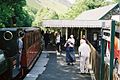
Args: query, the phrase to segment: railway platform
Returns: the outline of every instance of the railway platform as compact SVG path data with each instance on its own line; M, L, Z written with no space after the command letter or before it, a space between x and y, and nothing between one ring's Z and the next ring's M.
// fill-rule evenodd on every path
M80 72L79 67L79 59L78 54L74 55L76 56L76 63L73 65L67 65L65 61L65 52L63 52L60 54L55 51L56 50L52 51L48 51L48 50L46 51L42 51L42 54L41 55L34 66L31 70L26 76L24 79L25 80L95 80L94 77L95 76L91 73L87 74L82 74L78 72Z

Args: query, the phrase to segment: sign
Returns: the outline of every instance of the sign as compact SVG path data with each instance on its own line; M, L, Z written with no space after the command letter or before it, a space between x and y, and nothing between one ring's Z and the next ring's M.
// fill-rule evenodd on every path
M105 52L104 53L105 49L105 45L104 44L105 40L110 43L108 44L107 45L107 50L105 50L109 52L107 52L108 55L106 56L110 57L107 59L110 59L109 64L110 65L109 70L110 68L109 73L109 80L113 80L113 66L114 54L115 56L114 51L114 45L115 31L115 21L112 21L108 24L111 25L106 27L106 23L104 21L102 24L102 40L101 44L102 42L101 47L101 53L102 57L101 62L101 66L100 70L101 68L100 76L100 80L103 80L104 71L103 67L104 69L104 56ZM110 56L109 54L110 52Z
M110 29L107 30L103 29L102 34L102 38L108 41L110 41L111 37L111 33Z

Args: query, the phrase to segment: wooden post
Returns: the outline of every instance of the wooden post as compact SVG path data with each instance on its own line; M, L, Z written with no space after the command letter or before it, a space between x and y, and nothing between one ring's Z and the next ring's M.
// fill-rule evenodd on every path
M81 29L81 34L80 39L81 39L83 35L82 31Z
M68 38L68 28L66 26L66 41Z

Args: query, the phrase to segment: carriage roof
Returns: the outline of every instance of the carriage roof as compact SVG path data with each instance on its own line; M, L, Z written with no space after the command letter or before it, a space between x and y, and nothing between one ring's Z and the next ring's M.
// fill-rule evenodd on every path
M26 32L38 30L40 28L30 27L17 27L15 28L0 28L0 31L17 31L17 29L21 29L25 31Z

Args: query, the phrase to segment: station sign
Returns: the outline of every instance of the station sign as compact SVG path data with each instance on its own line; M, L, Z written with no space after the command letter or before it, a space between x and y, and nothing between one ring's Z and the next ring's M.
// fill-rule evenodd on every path
M108 41L112 41L110 40L111 38L111 33L110 29L103 29L102 32L102 38Z
M111 23L109 23L110 25L108 26L107 27L105 22L102 22L102 39L109 41L111 41L111 25L112 21L108 21Z

